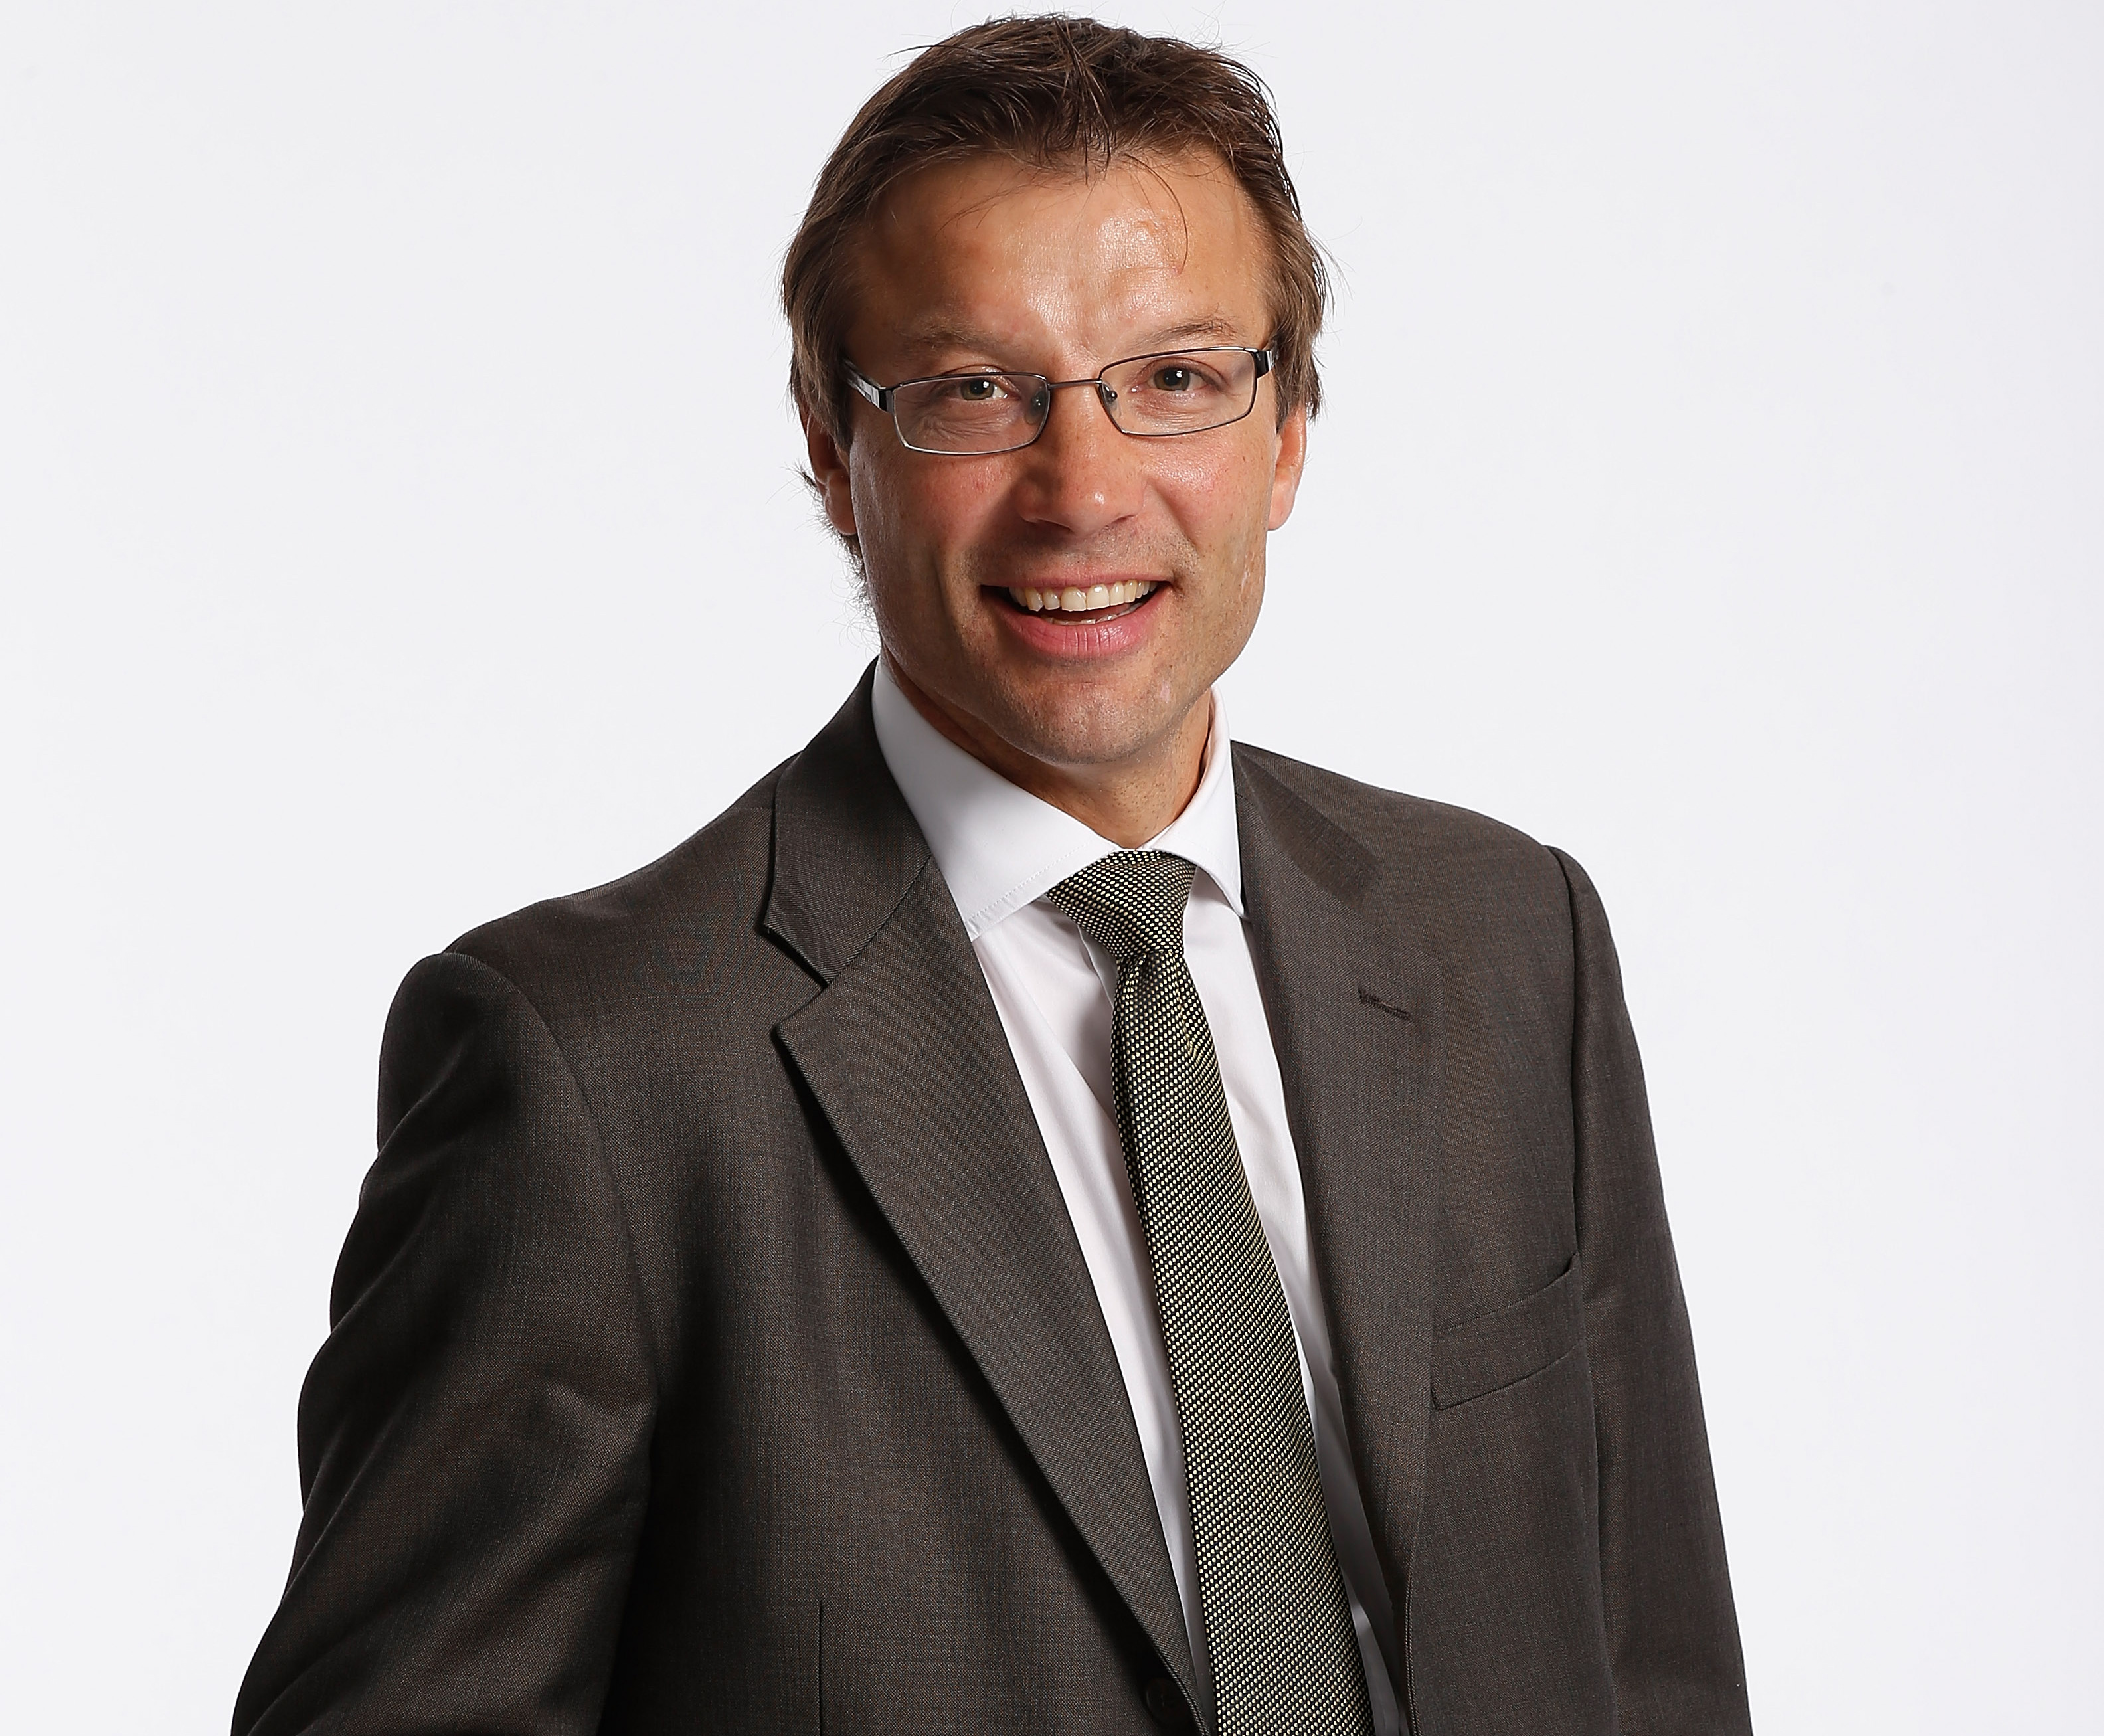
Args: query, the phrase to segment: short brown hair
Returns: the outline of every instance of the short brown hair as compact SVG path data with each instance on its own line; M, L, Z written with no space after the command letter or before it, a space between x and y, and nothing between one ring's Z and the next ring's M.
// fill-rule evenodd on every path
M1250 200L1270 239L1274 368L1281 418L1296 406L1319 407L1320 389L1313 349L1330 297L1322 255L1306 229L1266 86L1250 69L1216 51L1079 18L1046 16L1001 19L967 28L925 49L867 101L823 167L785 261L781 294L792 334L791 391L800 413L817 416L845 444L849 428L841 363L854 278L848 256L855 235L886 189L907 174L937 163L987 154L1009 155L1033 167L1108 165L1117 157L1173 156L1195 150L1217 155Z

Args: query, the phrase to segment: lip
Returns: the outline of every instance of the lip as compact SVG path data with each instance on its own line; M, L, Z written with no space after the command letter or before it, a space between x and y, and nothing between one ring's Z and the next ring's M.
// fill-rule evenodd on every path
M1094 662L1130 652L1145 642L1156 630L1155 615L1160 599L1174 588L1169 581L1158 576L1132 573L1099 573L1084 576L1061 576L1061 585L1086 587L1122 582L1152 582L1157 589L1115 618L1097 622L1068 622L1049 613L1034 613L1014 607L1003 585L981 588L987 605L1002 621L1005 630L1037 655L1063 662Z

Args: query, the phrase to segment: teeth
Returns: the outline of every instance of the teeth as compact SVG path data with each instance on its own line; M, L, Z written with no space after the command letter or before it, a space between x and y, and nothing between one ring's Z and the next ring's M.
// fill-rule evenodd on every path
M1077 586L1057 590L1041 590L1030 587L1010 587L1008 593L1016 603L1032 612L1090 612L1139 602L1157 587L1154 581L1121 581L1108 585L1098 585L1085 589Z

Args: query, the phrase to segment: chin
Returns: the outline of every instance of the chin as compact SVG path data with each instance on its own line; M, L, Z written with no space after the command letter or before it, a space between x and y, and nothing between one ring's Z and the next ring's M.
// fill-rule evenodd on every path
M1019 750L1046 763L1076 767L1114 764L1136 758L1172 732L1189 708L1166 706L1157 697L1115 692L1062 695L1059 699L1019 707L1010 741Z

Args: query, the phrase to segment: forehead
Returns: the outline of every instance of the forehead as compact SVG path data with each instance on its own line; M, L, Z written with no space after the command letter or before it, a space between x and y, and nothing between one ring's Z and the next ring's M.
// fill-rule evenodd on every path
M1026 343L1100 352L1157 334L1176 344L1210 334L1215 341L1264 342L1270 247L1251 203L1217 158L1195 155L1148 161L1122 158L1091 171L1034 167L1002 158L979 157L924 169L894 185L871 216L858 253L853 340L923 351L962 344Z

